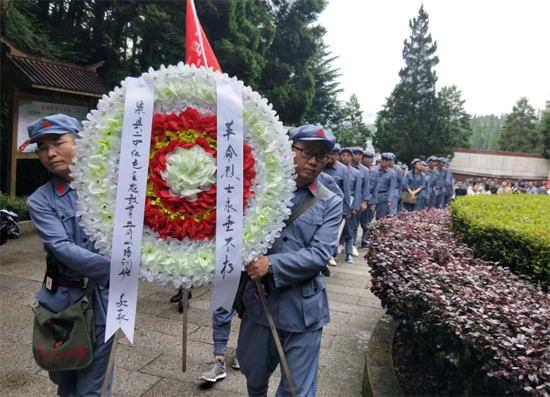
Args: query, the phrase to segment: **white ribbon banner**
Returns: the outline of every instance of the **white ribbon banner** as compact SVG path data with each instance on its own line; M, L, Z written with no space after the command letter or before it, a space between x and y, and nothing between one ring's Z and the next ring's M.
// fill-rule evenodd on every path
M208 311L208 315L220 307L231 310L239 283L242 263L243 209L243 121L242 82L230 82L217 80L217 187L216 210L216 265L213 291Z
M139 274L140 258L146 196L146 192L154 98L154 79L127 78L120 159L115 210L114 226L111 261L109 299L105 337L106 342L120 327L131 343L133 343Z

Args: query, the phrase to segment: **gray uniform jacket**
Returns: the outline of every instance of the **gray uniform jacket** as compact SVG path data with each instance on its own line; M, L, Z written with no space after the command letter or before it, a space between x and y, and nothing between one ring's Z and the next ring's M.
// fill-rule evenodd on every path
M368 205L375 205L377 202L378 190L378 178L379 180L378 170L371 166L370 170L368 167L364 167L369 171L370 177L369 188Z
M452 171L451 171L447 168L446 167L447 172L445 182L445 193L446 195L450 195L454 194L453 189L455 182L454 180Z
M273 273L265 276L270 290L267 299L276 327L281 330L300 333L318 330L330 321L328 298L325 283L320 273L332 255L337 238L340 222L342 218L342 200L334 194L329 192L286 227L282 231L266 254L271 262ZM244 294L243 300L247 314L254 321L267 327L269 324L260 300L255 297L252 284L249 280ZM293 199L292 211L307 197L316 194L318 181L304 187L298 188Z
M351 195L354 199L351 208L353 210L359 211L361 206L362 198L362 177L361 173L358 169L351 166L348 167L350 173L350 177Z
M426 171L426 175L428 179L428 193L426 198L430 199L428 198L435 196L436 185L436 181L438 173L436 167L432 170L428 168Z
M437 190L439 190L438 196L439 195L447 195L445 187L446 183L447 185L448 173L448 169L444 167L441 168L441 170L438 166L436 169L436 179L435 186ZM451 189L452 191L452 186Z
M388 201L392 202L392 197L390 196L390 192L395 192L396 182L395 172L389 167L385 170L378 166L375 170L377 171L379 176L378 181L378 190L377 205Z
M332 192L337 195L340 199L344 200L344 195L342 191L338 186L334 180L330 175L323 172L317 178L318 182L327 188Z
M336 161L332 166L326 165L323 170L323 173L330 175L336 183L341 190L344 195L343 206L343 216L351 214L350 202L351 200L350 173L348 169L345 165L340 162Z
M96 282L93 298L94 317L96 325L106 325L108 293L107 287L110 275L110 261L101 255L93 253L93 243L85 233L79 223L80 217L76 215L76 205L77 195L76 191L70 188L70 183L64 181L55 175L51 181L37 189L27 200L27 204L31 218L38 231L39 236L44 245L47 259L52 259L56 261L60 277L67 278L77 278L88 277ZM63 287L59 286L54 294L43 285L36 297L40 304L54 312L60 312L73 304L85 294L86 289Z
M406 174L404 178L404 184L403 189L405 190L409 189L414 190L421 188L422 190L416 194L417 199L427 199L429 196L427 192L428 184L429 183L426 175L422 172L417 173L410 169Z
M390 195L390 199L387 201L391 201L393 203L397 202L401 192L403 189L403 180L404 178L401 169L397 167L398 168L395 167L391 169L394 171L395 177L396 182L395 187Z
M367 167L366 167L362 164L358 164L358 165L353 167L360 171L362 178L362 186L361 191L362 193L360 199L360 205L363 201L367 201L367 205L368 204L370 193L370 181L371 183L370 173Z

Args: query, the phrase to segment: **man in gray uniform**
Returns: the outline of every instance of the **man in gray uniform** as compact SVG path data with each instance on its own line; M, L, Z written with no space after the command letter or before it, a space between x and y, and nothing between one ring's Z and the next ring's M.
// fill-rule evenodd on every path
M443 208L445 204L446 189L446 185L448 180L448 169L444 166L445 158L441 157L437 158L438 165L436 169L437 174L436 175L436 180L435 184L436 188L436 208Z
M398 209L399 197L401 191L403 187L403 174L400 168L394 165L396 157L394 153L387 153L390 157L390 161L389 168L394 171L394 177L396 182L394 190L390 194L390 200L392 203L388 211L389 215L393 215L397 213Z
M86 287L90 279L95 282L92 300L97 341L93 349L93 362L84 369L64 371L49 371L49 377L58 387L58 396L97 396L101 394L113 338L105 342L105 332L107 308L109 291L110 261L104 257L95 253L93 243L80 225L76 207L77 193L71 186L73 179L70 168L77 153L74 148L75 140L79 138L79 125L76 119L63 114L56 114L41 118L27 127L31 143L37 143L38 158L53 176L50 181L36 190L27 201L30 216L46 251L46 261L48 265L49 283L44 283L36 296L39 305L55 313L61 312L75 303L86 294Z
M285 228L265 255L247 265L246 270L251 279L246 286L243 299L245 310L241 323L237 352L241 365L241 371L246 377L249 396L266 396L270 377L280 362L279 356L264 309L253 284L256 279L262 279L267 289L267 301L285 354L298 396L315 396L317 387L317 379L322 329L330 320L328 297L325 284L320 272L331 257L342 217L342 200L329 191ZM295 155L297 189L294 196L292 210L307 198L317 194L318 183L317 178L323 169L335 142L335 137L320 126L306 125L293 129L289 133ZM290 388L285 372L281 369L281 379L276 395L291 395Z
M323 173L330 175L334 180L344 195L342 216L347 222L351 217L351 188L350 171L344 164L338 161L339 155L341 149L340 145L336 143L329 154L329 159L323 169ZM336 262L334 258L338 255L338 242L334 248L333 256L329 260L328 264L332 266L336 266ZM324 274L329 273L327 268L324 272Z
M392 156L388 153L382 153L380 164L377 168L378 176L378 192L376 204L376 215L377 219L384 218L388 213L388 211L392 203L390 193L395 191L396 179L394 171L389 167Z
M436 204L436 186L437 172L435 168L438 162L436 156L432 156L428 158L428 167L426 171L428 182L428 186L427 197L428 203L427 208L434 208Z
M359 199L361 201L360 212L355 216L357 217L353 231L353 245L352 256L360 256L355 245L357 238L359 224L362 224L361 220L362 216L366 213L368 205L368 201L370 193L370 171L362 164L362 160L364 152L360 147L352 147L353 155L351 162L351 166L359 170L361 174L362 186L360 190L361 191Z
M353 238L353 232L356 227L358 227L360 213L362 192L362 176L359 170L352 167L352 162L353 152L351 148L347 147L342 149L340 152L340 159L343 164L348 167L350 174L350 183L352 200L351 211L352 211L351 218L347 221L342 234L340 242L344 242L345 244L346 262L353 263L354 249L358 257L358 253L355 247L355 241Z
M448 206L450 203L451 198L453 194L453 189L454 183L452 170L451 172L449 168L450 163L450 159L444 157L443 161L443 165L447 171L446 175L445 186L444 184L445 191L444 202L444 206Z
M375 154L367 150L365 150L362 159L362 164L366 167L369 172L370 177L369 188L369 195L367 199L368 205L367 210L361 213L361 223L363 230L361 241L361 247L365 249L368 237L368 232L367 225L373 220L376 209L376 204L378 193L378 171L372 166Z

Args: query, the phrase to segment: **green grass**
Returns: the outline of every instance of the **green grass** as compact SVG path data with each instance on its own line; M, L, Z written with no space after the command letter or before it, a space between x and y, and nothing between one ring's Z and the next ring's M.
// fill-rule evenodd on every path
M6 194L0 193L0 209L5 209L13 212L18 215L17 222L30 219L29 217L28 210L26 203L27 198L26 196L22 197L17 197L13 198Z

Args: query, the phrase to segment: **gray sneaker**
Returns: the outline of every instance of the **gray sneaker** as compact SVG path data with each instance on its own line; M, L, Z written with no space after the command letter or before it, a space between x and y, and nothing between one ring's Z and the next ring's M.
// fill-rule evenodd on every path
M209 367L207 371L201 374L199 380L202 380L210 382L215 382L219 379L222 379L226 377L226 371L225 362L221 360L217 359L208 363Z
M240 366L237 356L235 356L233 360L232 365L231 365L233 369L240 370Z

